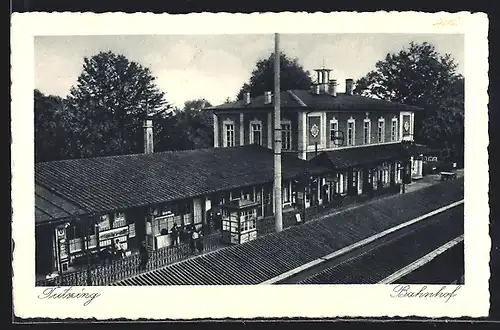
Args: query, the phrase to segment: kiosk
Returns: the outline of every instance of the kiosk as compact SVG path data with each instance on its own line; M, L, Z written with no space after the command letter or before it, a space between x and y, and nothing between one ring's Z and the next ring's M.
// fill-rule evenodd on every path
M234 244L239 244L247 242L257 238L257 210L260 205L259 203L244 199L236 199L220 206L222 217L222 239L225 243Z

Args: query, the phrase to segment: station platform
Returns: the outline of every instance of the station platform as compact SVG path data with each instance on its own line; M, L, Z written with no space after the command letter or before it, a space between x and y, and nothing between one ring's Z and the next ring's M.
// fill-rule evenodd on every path
M455 180L445 181L404 194L369 202L364 205L330 216L322 217L315 221L292 227L278 233L269 234L256 240L240 245L236 245L202 255L120 281L109 284L114 286L169 285L238 285L259 284L350 245L397 225L403 223L460 200L464 198L464 182L462 177Z

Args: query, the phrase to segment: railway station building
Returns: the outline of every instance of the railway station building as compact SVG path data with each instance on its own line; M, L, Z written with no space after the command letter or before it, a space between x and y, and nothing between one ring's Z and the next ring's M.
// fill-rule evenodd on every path
M272 93L267 92L263 95L252 97L247 93L242 100L206 109L213 112L214 130L214 148L182 151L153 152L152 118L146 118L144 128L144 154L139 154L55 161L35 164L35 205L36 273L42 275L68 272L88 262L88 256L98 254L118 239L128 254L136 251L143 240L151 251L173 245L170 233L174 223L183 228L191 225L204 230L218 230L221 226L213 215L220 206L239 199L254 202L257 219L272 217L274 210L273 202L274 156L272 135L274 106ZM317 80L309 90L292 90L281 92L282 172L282 189L283 211L288 212L331 203L349 196L372 195L389 191L398 193L405 184L421 176L423 156L427 149L413 142L414 114L420 108L354 95L352 79L347 79L345 93L337 92L337 82L329 79L329 70L319 69ZM242 227L251 230L255 224L241 223Z
M376 194L386 190L403 189L404 185L422 177L423 157L432 150L415 143L413 138L415 112L424 110L421 108L353 94L353 79L345 79L346 90L341 94L337 89L337 80L330 78L330 69L317 69L317 79L309 90L287 90L280 93L282 153L332 169L330 175L323 178L321 183L312 187L313 193L309 196L316 196L320 203L348 195ZM213 112L214 132L214 147L219 148L255 144L273 148L272 134L274 126L274 95L269 91L261 95L252 95L245 93L243 99L206 109Z

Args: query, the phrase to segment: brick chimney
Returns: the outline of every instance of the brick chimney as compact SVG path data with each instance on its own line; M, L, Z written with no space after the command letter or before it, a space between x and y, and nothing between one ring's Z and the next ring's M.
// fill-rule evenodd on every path
M264 103L267 104L271 104L272 102L272 96L271 91L266 91L264 94Z
M348 95L352 95L353 93L353 79L351 78L349 78L345 80L346 90L345 94L346 93Z
M251 97L249 92L245 92L244 95L244 101L245 105L247 105L251 103Z
M147 114L143 122L144 136L144 153L146 154L150 154L154 152L153 137L153 117L151 114Z
M333 79L329 81L328 89L328 93L333 96L337 96L337 80L335 79Z

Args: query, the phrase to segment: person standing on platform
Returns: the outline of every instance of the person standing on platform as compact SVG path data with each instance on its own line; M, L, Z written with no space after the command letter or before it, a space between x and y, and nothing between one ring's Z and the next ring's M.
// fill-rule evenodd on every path
M174 223L172 228L171 229L171 234L172 242L173 246L178 246L179 244L179 229L176 223Z
M191 232L190 247L193 254L197 253L196 252L196 245L198 241L199 235L195 228L193 227Z
M140 253L140 268L145 271L147 263L149 259L149 253L146 246L145 241L142 241L141 244L139 251Z
M196 242L196 247L199 253L202 253L203 251L203 235L201 230L199 233L199 234L198 238Z
M116 253L119 259L124 258L125 254L125 251L124 251L122 246L119 240L120 239L116 239L115 241Z

